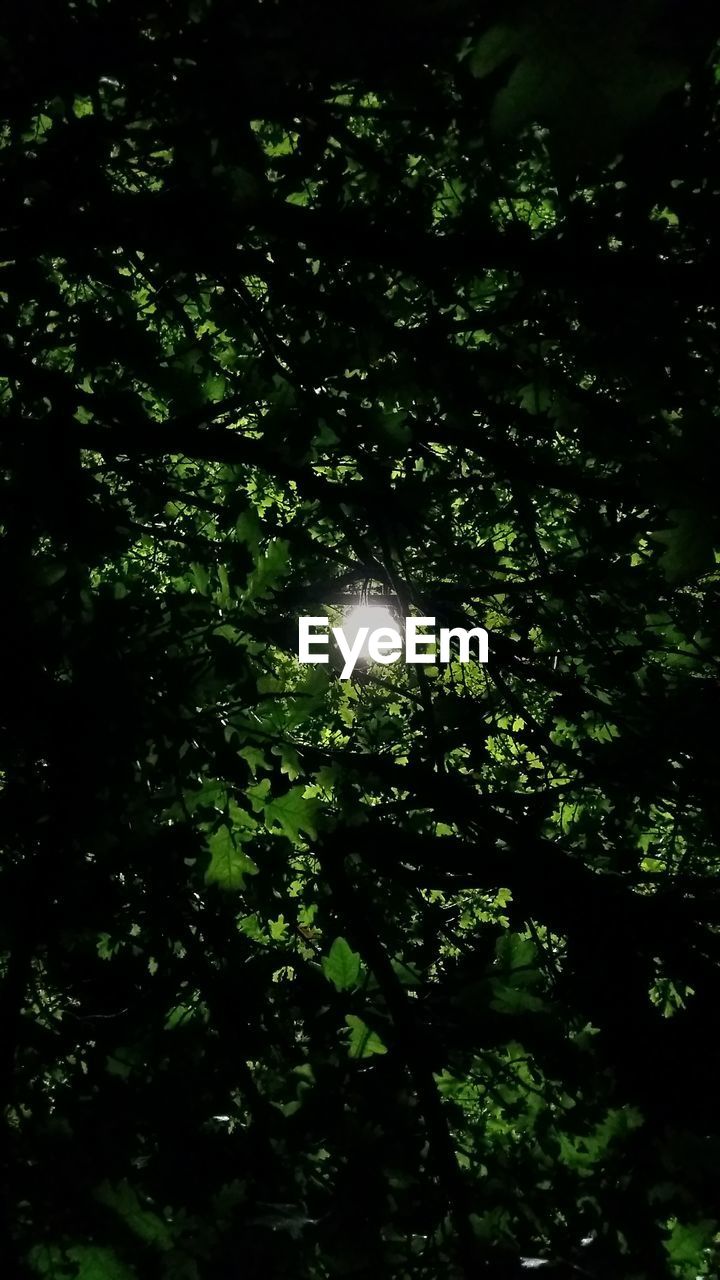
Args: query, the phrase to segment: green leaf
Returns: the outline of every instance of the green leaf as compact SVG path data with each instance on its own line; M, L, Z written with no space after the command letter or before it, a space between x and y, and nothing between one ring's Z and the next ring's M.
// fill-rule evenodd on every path
M245 876L257 874L258 868L242 851L237 848L231 832L226 826L222 826L209 840L211 859L205 875L206 884L214 884L224 891L232 891L245 889Z
M193 1020L200 1019L204 1021L208 1020L207 1008L199 1002L192 1004L180 1004L173 1007L166 1018L164 1025L165 1030L171 1030L184 1025Z
M248 508L238 516L236 524L236 533L239 540L249 547L255 557L259 554L261 531L261 525L256 511L252 508Z
M533 941L513 932L504 932L496 943L496 961L501 975L491 977L492 998L490 1004L497 1011L507 1013L537 1012L545 1008L544 1000L530 992L527 988L538 985L542 977L537 967L537 951Z
M277 941L283 940L287 936L288 930L288 924L282 914L275 920L267 920L271 938Z
M493 986L494 995L490 1002L490 1007L501 1013L518 1014L525 1012L538 1012L546 1008L545 1002L539 997L525 990L502 984L496 983Z
M206 399L211 402L218 402L223 399L226 392L226 380L222 375L216 374L211 374L204 381L203 388Z
M349 1057L356 1059L368 1057L377 1054L387 1054L387 1048L378 1035L367 1026L358 1016L351 1014L345 1017L345 1021L350 1030L348 1050Z
M290 789L286 794L275 798L266 805L265 816L270 830L276 825L284 835L294 843L298 841L303 833L314 839L317 835L316 823L321 806L317 799L304 797L305 788L300 785Z
M695 508L684 508L670 511L670 516L674 522L672 526L653 535L655 541L665 545L667 549L659 558L667 581L673 584L692 581L714 566L714 525L707 513Z
M271 767L267 760L263 749L250 745L239 750L237 754L247 762L253 775L256 776L258 768L262 768L267 770Z
M132 1046L120 1046L112 1053L107 1056L106 1063L106 1070L109 1075L118 1077L126 1080L133 1070L142 1064L143 1056L139 1048Z
M190 567L192 575L197 590L202 596L206 595L209 582L209 574L206 568L202 565L198 563L192 563Z
M224 606L228 605L231 598L229 576L226 568L223 564L219 564L217 570L221 589L220 593L222 602ZM222 629L218 628L215 634L221 634Z
M422 976L411 966L398 959L393 959L391 962L393 970L401 984L409 988L415 988L422 985Z
M158 1214L141 1207L137 1194L133 1187L125 1180L114 1186L107 1180L95 1191L95 1198L101 1203L112 1209L121 1216L130 1230L143 1241L162 1250L170 1250L173 1246L173 1237L167 1225Z
M224 1219L235 1215L239 1207L247 1201L247 1184L245 1180L236 1179L224 1185L212 1196L211 1204L214 1217Z
M77 1265L77 1270L72 1280L135 1280L135 1275L120 1261L112 1250L101 1247L80 1245L67 1249L67 1257Z
M123 944L121 939L112 939L108 933L104 932L98 935L97 952L100 958L105 959L111 959L121 948Z
M322 966L325 977L332 982L338 991L349 990L357 985L361 970L361 959L358 953L354 952L343 937L339 937L334 940L329 953L322 961Z
M516 30L506 25L496 24L487 30L476 43L470 54L469 65L473 75L478 78L488 75L515 54L520 43L520 36Z
M263 555L259 559L253 572L249 577L245 594L247 600L254 600L262 598L269 594L278 586L281 579L287 572L289 557L289 544L286 540L275 538L269 544Z
M31 1248L27 1257L30 1267L38 1276L46 1277L50 1280L72 1280L75 1269L68 1266L65 1253L59 1246L50 1244L38 1244Z
M625 133L655 109L664 95L682 86L687 72L681 61L649 49L646 28L651 6L633 6L620 25L611 11L599 6L593 11L576 4L574 0L555 0L548 15L541 9L522 11L517 25L494 25L480 37L470 54L469 63L474 76L485 77L513 60L506 83L498 90L490 112L490 126L501 136L517 133L536 122L550 127L550 142L557 155L574 163L596 152L605 155L617 146Z
M510 972L525 969L534 969L537 956L535 945L531 939L524 938L519 934L507 931L503 933L496 943L495 952L498 964L505 970Z
M254 812L259 813L268 802L271 788L271 784L269 778L264 778L259 782L247 788L245 793L251 803Z
M50 587L65 577L67 573L67 564L59 561L54 561L48 558L44 558L43 560L36 563L35 569L36 579L39 585L46 587Z
M704 1251L710 1247L718 1225L715 1220L702 1220L696 1223L684 1224L677 1222L673 1225L669 1238L665 1243L665 1247L674 1265L682 1268L689 1267L698 1274L702 1274L703 1258Z

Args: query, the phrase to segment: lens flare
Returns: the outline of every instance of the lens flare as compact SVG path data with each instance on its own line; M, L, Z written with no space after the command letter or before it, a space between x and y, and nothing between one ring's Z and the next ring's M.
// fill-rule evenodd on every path
M343 617L342 626L345 636L349 644L353 645L359 630L364 627L368 628L368 636L360 651L359 659L367 661L369 656L368 641L370 635L376 630L382 628L391 628L397 631L400 630L397 620L387 607L360 604L352 607L346 611Z

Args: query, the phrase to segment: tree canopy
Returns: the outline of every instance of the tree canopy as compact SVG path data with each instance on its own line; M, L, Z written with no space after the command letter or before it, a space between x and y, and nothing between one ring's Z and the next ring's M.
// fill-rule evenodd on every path
M3 690L0 704L2 1275L23 1280L231 1280L248 1277L504 1280L523 1275L695 1279L719 1268L720 758L714 732L720 701L717 317L718 34L712 13L659 0L606 4L386 0L381 6L284 0L27 0L9 5L0 42L0 492ZM351 678L297 661L297 616L341 613L368 594L447 626L486 626L489 664L359 666Z

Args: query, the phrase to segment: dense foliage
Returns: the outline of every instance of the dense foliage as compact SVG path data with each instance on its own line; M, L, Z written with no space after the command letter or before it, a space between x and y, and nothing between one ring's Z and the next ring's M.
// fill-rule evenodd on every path
M718 1255L720 905L718 446L716 227L719 148L713 17L679 4L574 5L388 0L378 7L283 0L29 0L9 7L0 44L2 200L0 216L0 559L5 611L0 732L3 1276L79 1280L486 1276L691 1277L716 1274ZM489 665L359 667L351 682L295 660L298 614L332 613L369 592L449 625L485 624L491 636Z

